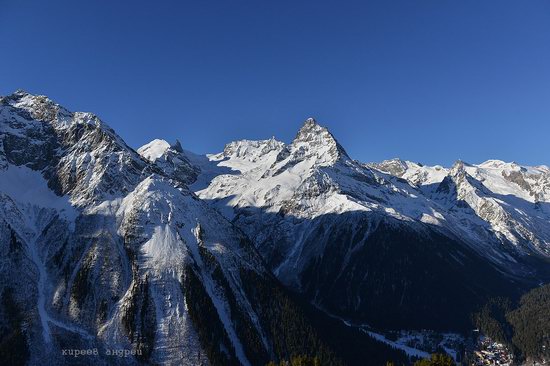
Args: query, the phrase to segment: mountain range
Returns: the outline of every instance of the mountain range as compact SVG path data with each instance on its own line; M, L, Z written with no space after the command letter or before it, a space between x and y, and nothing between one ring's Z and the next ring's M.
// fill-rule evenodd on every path
M458 161L450 168L434 167L397 159L376 163L365 163L352 159L332 134L313 119L307 119L290 145L273 139L257 141L244 140L228 143L220 154L199 155L185 150L177 139L174 144L158 139L135 150L94 114L70 111L46 97L19 91L0 99L0 305L0 355L7 363L39 365L46 357L52 365L76 364L259 365L287 360L297 355L316 358L322 364L384 364L388 360L405 363L409 360L403 352L377 340L372 336L386 330L422 330L465 333L472 328L471 315L492 297L517 297L550 279L550 167L532 167L492 160L476 165Z

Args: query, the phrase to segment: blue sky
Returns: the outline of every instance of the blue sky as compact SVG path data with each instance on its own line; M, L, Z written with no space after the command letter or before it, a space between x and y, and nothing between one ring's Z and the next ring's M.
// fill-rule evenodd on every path
M328 127L353 157L363 161L376 161L397 156L422 163L451 165L457 159L476 163L492 158L529 164L550 164L550 1L471 0L291 1L17 1L0 0L0 96L20 88L48 96L72 110L93 111L114 128L130 145L136 148L154 138L180 139L185 148L197 152L218 152L227 141L243 138L255 139L272 137L289 142L309 115Z

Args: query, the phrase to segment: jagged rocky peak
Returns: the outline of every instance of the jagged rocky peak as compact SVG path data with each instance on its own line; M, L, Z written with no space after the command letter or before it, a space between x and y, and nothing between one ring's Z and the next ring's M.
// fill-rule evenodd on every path
M231 142L225 145L223 153L223 156L229 158L246 159L253 161L264 156L269 153L274 151L278 152L285 147L284 143L275 139L275 137L265 140L247 140L245 139Z
M117 134L95 114L88 112L73 112L43 95L35 95L20 89L10 95L4 97L0 97L0 106L6 106L14 108L17 114L28 120L33 120L46 122L59 131L65 133L76 125L88 125L94 128L98 128L108 133L113 137ZM122 141L119 137L115 139Z
M184 152L180 141L178 140L180 139L176 139L175 143L170 146L170 148L180 153L182 153Z
M373 168L384 173L392 175L406 180L415 186L421 186L441 183L448 173L449 170L440 165L431 166L416 162L394 158L395 159L385 160L379 163L370 163L364 164L366 167Z
M71 118L73 114L69 111L44 95L34 95L21 89L19 89L10 95L0 98L0 104L7 105L27 111L33 119L46 121L48 122L52 122L56 120L63 120Z
M326 127L320 126L314 118L308 118L298 132L293 142L294 143L305 142L327 144L334 143L338 143L334 137L328 130Z
M408 167L408 162L401 160L403 159L396 158L388 160L385 160L380 163L372 163L368 165L373 167L381 171L398 177L402 177L407 171Z
M162 139L156 139L136 150L143 158L150 162L155 164L159 168L169 177L178 181L184 184L189 184L195 181L199 171L198 168L192 165L186 156L179 140L176 139L175 143L171 144Z
M292 149L301 151L306 155L315 154L318 160L323 160L324 162L333 163L343 157L348 157L348 155L344 149L326 127L320 126L314 118L308 118L298 132L291 145Z
M480 170L477 166L469 164L459 159L453 165L449 171L447 176L441 183L443 186L446 180L452 181L458 190L473 190L471 189L480 190L478 189L485 190L483 184L479 181L480 177Z
M0 155L4 155L3 160L17 166L24 165L34 170L41 171L50 188L60 195L70 194L73 205L81 206L89 202L100 200L127 192L136 185L146 164L114 131L93 114L82 112L72 112L44 96L34 95L22 91L18 91L0 101Z
M455 177L461 177L465 176L466 172L465 166L468 166L468 164L465 164L463 161L459 159L453 165L449 171L449 175Z
M452 193L456 194L458 186L465 182L468 173L465 168L465 163L459 159L453 165L444 178L439 184L436 192L441 193Z
M7 103L12 104L20 102L25 101L30 104L35 103L45 103L53 105L57 105L50 99L44 95L35 95L28 92L22 89L17 89L13 94L6 96L0 98Z

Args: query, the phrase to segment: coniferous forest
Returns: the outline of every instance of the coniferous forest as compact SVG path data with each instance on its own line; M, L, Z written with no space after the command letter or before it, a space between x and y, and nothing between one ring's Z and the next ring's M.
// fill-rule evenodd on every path
M474 315L474 322L481 332L498 341L508 345L520 359L537 359L550 357L550 283L534 289L523 295L517 304L513 304L510 299L502 298L492 299L479 312Z

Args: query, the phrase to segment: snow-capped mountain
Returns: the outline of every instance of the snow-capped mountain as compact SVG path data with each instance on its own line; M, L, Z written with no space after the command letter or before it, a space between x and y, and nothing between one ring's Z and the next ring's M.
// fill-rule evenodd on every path
M143 146L139 149L137 151L143 158L159 167L163 173L185 185L196 181L198 172L197 168L191 165L183 150L181 144L178 139L172 146L163 140L156 139L151 142Z
M406 327L432 326L448 329L465 323L469 312L486 296L510 293L541 279L550 253L549 216L547 191L548 171L545 167L532 168L489 162L474 167L460 162L451 169L433 167L397 160L374 164L365 164L352 160L330 132L309 118L289 145L273 140L232 142L219 154L209 155L207 159L189 159L209 176L190 186L200 198L209 202L253 239L256 246L272 270L284 283L305 294L319 307L334 315L379 326Z
M309 118L289 145L273 139L258 141L242 140L229 143L221 153L203 156L184 151L180 143L155 140L135 151L93 113L71 112L47 98L19 91L0 100L0 356L10 355L12 364L63 364L260 365L298 355L316 356L327 365L364 364L365 357L375 365L404 356L370 338L374 328L460 330L468 327L470 314L489 297L516 294L548 278L550 239L550 169L493 161L473 166L459 161L450 169L398 160L367 164L353 160L330 132ZM75 350L91 351L93 355L75 355ZM279 281L297 292L289 293ZM357 330L344 324L362 325Z
M377 164L368 164L374 168L405 179L422 190L425 194L448 211L461 218L460 222L465 225L465 231L474 230L476 223L467 217L474 216L484 221L504 245L512 243L515 253L526 254L533 252L546 256L550 256L550 213L548 209L550 198L550 169L545 166L528 167L496 160L490 160L477 165L468 164L461 161L456 162L452 168L446 169L440 166L430 167L395 159Z
M449 170L439 165L432 167L408 161L404 161L400 159L393 159L391 160L387 160L380 163L374 163L366 164L368 167L405 179L413 184L413 185L418 186L428 185L441 182L448 172Z
M127 364L150 363L166 365L258 365L289 358L292 354L314 354L330 364L341 363L323 343L299 307L268 271L248 238L221 215L187 188L186 183L196 180L198 170L190 164L179 144L169 145L157 140L136 152L96 116L89 113L71 112L47 98L19 91L0 100L0 291L2 298L0 309L0 350L4 356L8 346L12 363L39 365L47 358L49 364ZM75 355L76 350L93 353Z

